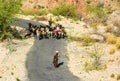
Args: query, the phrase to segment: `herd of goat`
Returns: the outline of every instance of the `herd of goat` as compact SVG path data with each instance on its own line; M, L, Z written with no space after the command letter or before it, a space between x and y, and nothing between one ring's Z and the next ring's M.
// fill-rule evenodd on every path
M53 38L57 38L58 39L67 37L66 34L65 27L61 26L63 25L58 24L57 23L55 27L53 27L48 25L42 26L41 24L38 28L38 26L31 23L28 23L28 29L26 30L30 31L25 35L25 39L26 38L32 35L35 37L38 37L39 39L40 40L44 38L48 38L46 39Z

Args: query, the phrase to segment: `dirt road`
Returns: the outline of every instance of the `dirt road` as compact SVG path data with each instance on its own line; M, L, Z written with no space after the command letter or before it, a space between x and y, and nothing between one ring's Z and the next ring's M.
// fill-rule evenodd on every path
M66 40L64 39L56 40L58 39L46 39L40 40L36 39L33 46L29 52L28 55L26 63L26 65L28 72L28 76L30 80L31 81L81 81L71 73L68 69L67 65L68 59L66 55L66 50L65 48L66 44ZM58 50L60 55L60 59L59 60L60 66L58 68L54 68L53 64L52 63L55 50Z

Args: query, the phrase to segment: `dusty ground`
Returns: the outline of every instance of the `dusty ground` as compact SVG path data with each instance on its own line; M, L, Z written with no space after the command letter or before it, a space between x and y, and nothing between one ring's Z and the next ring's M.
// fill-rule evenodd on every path
M18 78L20 81L27 81L27 76L25 63L26 59L27 53L33 44L34 40L33 38L29 38L31 39L21 40L23 41L19 40L12 40L12 42L10 42L0 43L0 81L17 81Z
M67 48L69 60L68 66L70 71L75 75L79 77L81 80L82 81L118 81L117 79L117 75L119 75L120 69L120 50L117 50L114 45L109 45L105 43L96 43L90 46L84 46L80 43L82 42L69 41L68 44ZM92 51L94 47L95 46L99 47L98 48L98 52L100 53L104 53L103 54L101 57L100 61L103 66L105 65L105 69L100 70L96 71L98 70L94 70L87 72L85 72L85 70L83 68L85 62L89 62L90 61L90 57L88 53L86 52L88 51L92 52ZM68 31L72 31L71 35L79 37L84 33L88 33L93 32L93 30L89 28L86 28L84 27L85 23L77 21L79 22L75 23L77 22L70 23L66 21L66 22L63 23L69 23L67 24L69 28L68 27ZM115 48L115 52L114 54L110 54L110 49L113 49L111 48ZM99 29L98 32L102 32L105 33L104 31L104 27L103 27ZM112 74L114 74L114 77L111 77ZM99 40L99 38L101 39L98 35L97 37Z
M100 70L96 71L98 70L94 70L87 72L86 73L84 69L83 71L83 65L85 62L89 62L90 58L86 53L85 51L89 48L89 49L93 46L89 47L79 47L77 46L80 45L79 43L75 42L69 42L67 50L68 48L69 52L68 50L68 55L70 62L69 60L68 66L71 72L75 75L82 79L82 81L117 81L116 77L117 75L118 73L119 75L120 69L120 51L116 51L114 55L110 55L109 53L109 49L113 46L108 46L104 44L100 45L100 47L104 47L105 48L101 50L105 52L105 53L101 58L101 62L102 64L107 66L106 69ZM109 77L112 75L110 74L114 74L116 76L113 78Z

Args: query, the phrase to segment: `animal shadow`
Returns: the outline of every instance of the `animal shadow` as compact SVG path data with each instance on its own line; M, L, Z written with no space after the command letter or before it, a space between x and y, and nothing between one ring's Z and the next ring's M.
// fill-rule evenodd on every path
M65 63L63 62L61 62L56 66L59 67Z

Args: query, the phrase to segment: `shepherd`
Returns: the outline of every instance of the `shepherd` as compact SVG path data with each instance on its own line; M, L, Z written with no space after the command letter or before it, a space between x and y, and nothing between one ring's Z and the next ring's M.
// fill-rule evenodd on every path
M53 59L53 63L55 68L59 67L58 66L58 60L59 54L58 53L60 52L56 51Z
M53 20L53 14L49 14L47 15L48 19L48 21L50 28L52 26Z

